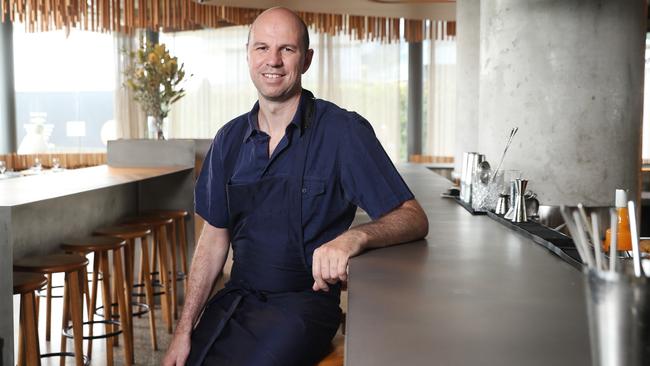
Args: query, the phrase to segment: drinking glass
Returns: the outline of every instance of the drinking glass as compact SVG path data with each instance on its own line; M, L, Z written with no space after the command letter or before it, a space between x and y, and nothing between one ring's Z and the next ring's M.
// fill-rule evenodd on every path
M59 170L60 168L60 162L58 158L54 157L50 160L52 161L52 169L55 170Z
M0 174L4 174L6 170L6 165L5 161L0 161Z
M41 170L42 168L42 164L40 158L35 158L34 161L32 168L32 169L37 170Z

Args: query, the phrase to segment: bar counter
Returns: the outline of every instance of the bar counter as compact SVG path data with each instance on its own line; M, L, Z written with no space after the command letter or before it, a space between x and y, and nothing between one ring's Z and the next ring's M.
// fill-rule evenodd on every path
M185 209L193 213L193 160L192 164L162 167L134 168L130 167L122 168L102 166L0 180L0 315L0 329L2 364L13 365L13 359L12 286L12 260L25 256L57 252L62 239L88 235L96 228L115 223L121 218L149 209ZM189 243L193 243L193 230L188 230ZM191 217L187 227L193 228Z
M439 194L451 186L450 182L421 166L401 165L399 170L428 215L430 226L428 238L419 241L368 252L352 259L349 268L348 307L345 357L347 366L441 365L530 366L590 365L589 339L584 291L581 273L545 249L485 216L473 216L451 199L442 199ZM367 220L358 215L357 223Z

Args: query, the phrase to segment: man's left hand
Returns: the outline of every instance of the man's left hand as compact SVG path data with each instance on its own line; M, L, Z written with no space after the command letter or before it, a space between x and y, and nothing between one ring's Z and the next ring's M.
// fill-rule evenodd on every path
M347 270L349 258L353 257L361 252L362 244L361 246L363 233L357 232L350 230L335 239L321 246L314 251L313 255L312 274L315 282L312 287L314 291L329 291L329 284L334 284L340 281L344 282L347 281Z

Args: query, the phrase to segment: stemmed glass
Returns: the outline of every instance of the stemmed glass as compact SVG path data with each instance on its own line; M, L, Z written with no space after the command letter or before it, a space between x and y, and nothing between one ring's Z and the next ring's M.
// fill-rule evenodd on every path
M55 171L60 169L60 162L58 158L54 157L51 159L52 163L52 170L56 170Z
M4 174L6 170L6 165L5 161L0 161L0 174Z

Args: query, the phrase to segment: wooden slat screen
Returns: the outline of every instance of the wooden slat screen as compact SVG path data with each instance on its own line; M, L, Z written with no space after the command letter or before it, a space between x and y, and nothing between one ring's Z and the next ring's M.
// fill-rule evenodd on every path
M118 32L131 34L138 29L164 29L168 31L193 30L203 28L217 28L230 25L249 25L264 9L257 9L199 4L191 0L0 0L0 11L4 20L7 13L12 22L16 19L24 23L27 32L39 32L75 28L83 30L101 32ZM345 34L356 39L365 40L378 40L386 42L394 42L400 38L399 18L298 12L308 25L322 32L333 34ZM432 32L427 31L426 20L405 20L404 39L408 42L417 42L429 38ZM447 22L445 35L455 36L456 29L455 22Z

